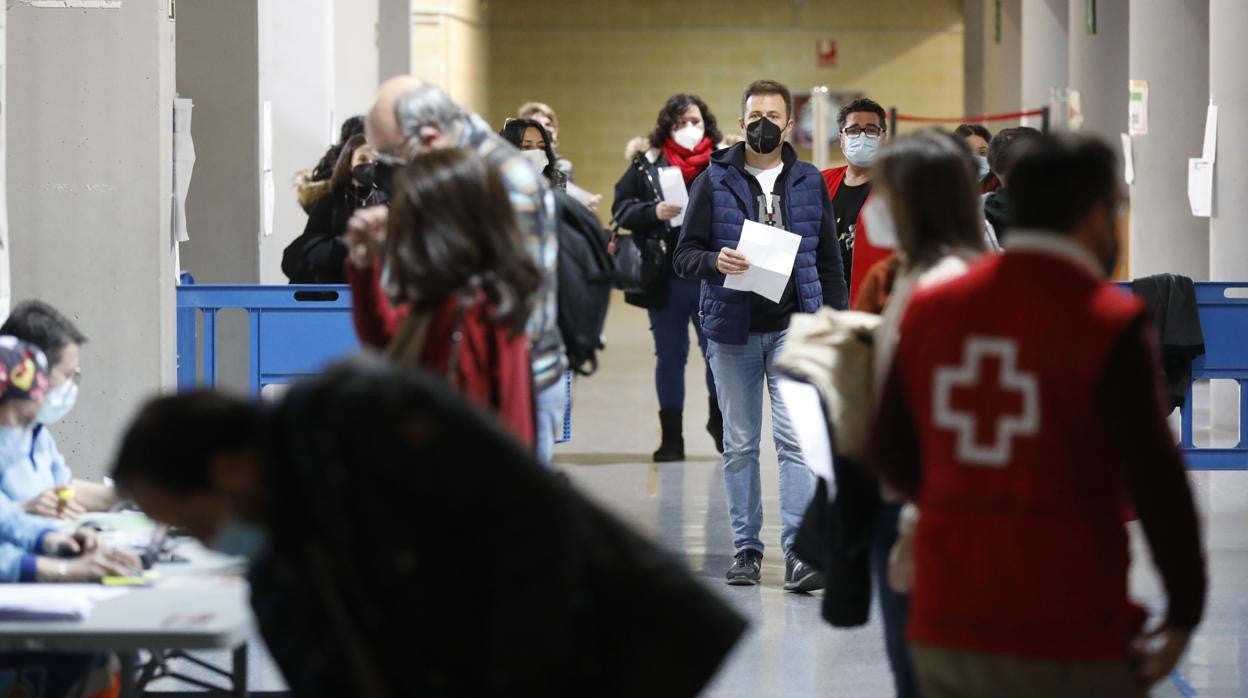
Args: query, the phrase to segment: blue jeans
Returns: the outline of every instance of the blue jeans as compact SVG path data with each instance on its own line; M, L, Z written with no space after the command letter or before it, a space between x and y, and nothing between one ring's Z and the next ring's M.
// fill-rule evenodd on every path
M778 389L779 373L775 367L775 360L783 347L787 331L769 333L750 333L746 344L737 345L708 341L708 355L713 371L724 423L724 477L736 552L750 548L761 553L764 548L760 535L763 519L761 495L760 450L764 381L771 399L773 429L779 464L779 493L781 513L781 547L787 559L791 554L792 546L806 508L814 493L816 477L804 464L796 436Z
M567 400L565 378L561 375L559 380L536 395L535 429L536 455L540 463L547 466L552 464L555 441L562 436Z
M897 698L917 698L918 691L905 634L908 617L908 595L896 593L888 584L888 561L892 548L898 537L898 524L902 505L886 502L881 506L871 552L871 561L876 589L878 593L884 628L885 646L893 676Z
M673 275L670 281L667 304L664 308L648 310L650 326L654 341L656 358L655 385L661 410L682 410L685 402L685 370L690 348L688 328L691 321L697 334L699 346L705 359L707 345L698 318L701 281L687 280ZM711 369L708 362L705 377L709 398L716 400L715 385Z

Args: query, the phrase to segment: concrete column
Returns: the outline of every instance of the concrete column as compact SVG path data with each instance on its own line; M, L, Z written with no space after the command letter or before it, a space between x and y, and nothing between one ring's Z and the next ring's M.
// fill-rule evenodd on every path
M1079 91L1083 116L1081 132L1101 136L1116 145L1120 133L1126 130L1128 88L1128 0L1069 0L1069 83L1071 88Z
M964 114L984 114L984 58L985 0L964 0L963 7L964 49Z
M293 182L296 172L314 167L330 143L337 140L339 124L335 120L333 21L334 0L260 0L258 4L259 32L259 88L262 123L264 102L269 102L272 118L271 155L274 209L272 234L260 236L260 282L264 284L283 284L288 282L280 270L281 255L286 246L303 231L308 217L297 202ZM265 161L264 138L260 137L260 168ZM261 199L262 224L265 193L262 174Z
M177 85L179 96L194 100L193 137L198 154L187 202L187 218L190 241L181 245L183 269L192 273L200 283L260 283L259 233L260 229L259 112L259 23L256 0L181 0L178 4ZM229 37L230 50L222 52L222 37Z
M1021 11L1020 109L1027 110L1050 105L1053 90L1064 89L1068 82L1068 0L1022 0ZM1022 124L1037 128L1041 127L1042 119L1038 117L1027 117ZM1051 125L1060 115L1052 114Z
M372 103L379 83L380 56L379 49L379 15L380 3L376 0L335 0L334 19L331 29L334 49L334 105L335 121L339 123L350 116L365 113Z
M1135 180L1131 188L1131 204L1129 270L1134 278L1166 272L1185 275L1197 280L1209 279L1209 220L1191 215L1186 194L1187 159L1198 156L1202 148L1204 107L1208 90L1209 60L1209 0L1130 0L1130 79L1148 81L1148 134L1133 136ZM1121 99L1121 109L1126 110L1127 100Z
M71 316L91 339L82 359L85 381L78 407L56 430L58 444L79 477L101 476L125 422L143 399L174 383L174 253L171 223L175 23L169 18L167 1L125 2L120 9L42 9L19 3L8 7L8 86L6 98L9 170L23 173L9 188L13 298L42 298Z
M379 71L378 76L383 81L396 75L408 74L412 72L412 0L378 0L378 28L377 32L379 53L378 58Z
M458 102L473 111L482 112L488 107L487 81L487 46L481 0L412 0L411 58L412 74L440 85Z
M1242 195L1248 188L1248 135L1239 127L1248 111L1248 74L1243 70L1248 61L1248 4L1240 0L1209 0L1210 14L1209 47L1209 77L1210 97L1219 108L1220 123L1214 172L1213 216L1210 220L1210 263L1211 279L1221 281L1248 281L1248 199ZM1196 122L1203 123L1203 114Z
M7 317L10 307L11 289L8 248L9 247L7 209L7 183L5 163L5 122L4 95L0 94L0 323ZM6 61L5 57L6 13L0 13L0 87L5 84Z
M1017 111L1020 101L1021 37L1020 32L1021 0L992 0L985 5L983 54L984 70L984 113L1000 113ZM993 131L1014 124L1010 122L997 122L991 125Z

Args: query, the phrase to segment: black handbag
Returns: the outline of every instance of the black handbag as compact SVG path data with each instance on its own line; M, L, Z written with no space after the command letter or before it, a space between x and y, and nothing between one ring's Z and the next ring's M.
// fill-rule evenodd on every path
M614 286L620 290L632 293L644 293L662 277L663 265L667 263L667 247L665 241L634 235L620 235L618 224L612 221L611 225L612 235L610 244L615 258Z

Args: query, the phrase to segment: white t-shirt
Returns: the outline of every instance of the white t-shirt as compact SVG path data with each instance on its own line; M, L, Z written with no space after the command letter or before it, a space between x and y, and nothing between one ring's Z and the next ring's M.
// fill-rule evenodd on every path
M783 160L774 167L764 170L746 165L744 170L757 179L761 187L764 197L767 212L771 214L773 206L772 195L774 191L776 181L783 170L784 166Z

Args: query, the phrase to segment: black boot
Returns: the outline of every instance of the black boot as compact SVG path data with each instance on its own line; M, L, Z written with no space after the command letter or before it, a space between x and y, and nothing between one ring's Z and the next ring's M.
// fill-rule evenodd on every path
M683 410L661 410L659 414L662 434L660 447L653 453L653 461L660 462L683 461L685 457L683 437Z
M717 450L722 455L724 451L723 438L723 416L715 397L708 398L709 410L709 414L706 429L713 439Z

